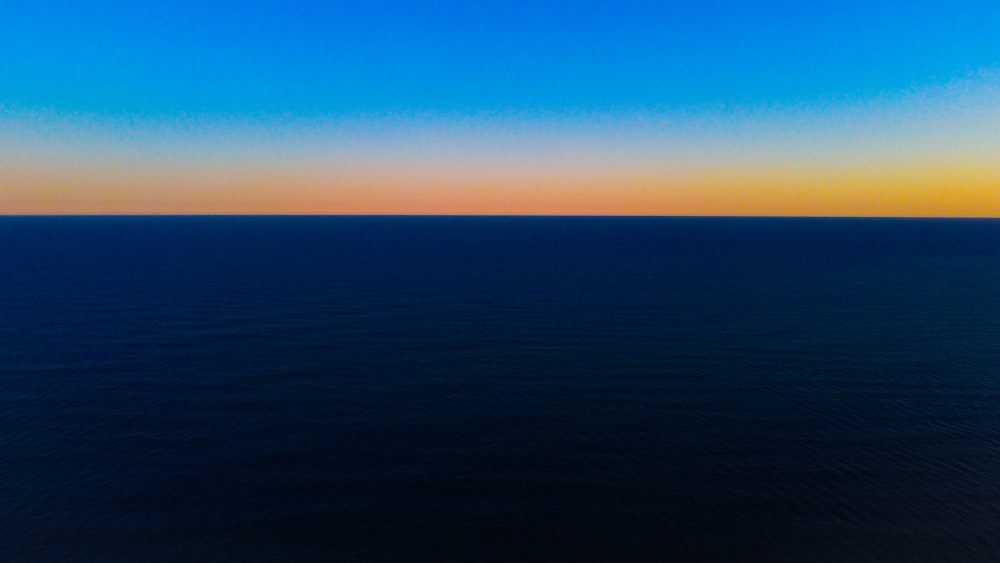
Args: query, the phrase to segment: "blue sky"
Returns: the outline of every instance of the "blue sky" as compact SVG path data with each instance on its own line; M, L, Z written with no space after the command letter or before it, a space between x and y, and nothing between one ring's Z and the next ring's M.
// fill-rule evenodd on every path
M0 103L7 106L112 115L266 115L327 116L421 112L470 114L499 111L561 113L802 104L824 100L866 97L945 82L997 64L1000 53L1000 4L993 2L793 2L789 1L615 2L420 2L375 0L363 2L4 2L0 28Z
M255 0L214 2L0 1L0 213L368 213L1000 216L1000 3L983 1L733 1L644 2L406 1L307 2Z

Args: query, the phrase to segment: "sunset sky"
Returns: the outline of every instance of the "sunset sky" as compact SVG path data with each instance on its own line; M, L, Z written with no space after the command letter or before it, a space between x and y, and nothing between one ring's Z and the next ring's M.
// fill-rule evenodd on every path
M896 1L484 2L385 1L343 2L61 2L39 1L0 2L0 214L502 214L1000 216L1000 5L994 1Z

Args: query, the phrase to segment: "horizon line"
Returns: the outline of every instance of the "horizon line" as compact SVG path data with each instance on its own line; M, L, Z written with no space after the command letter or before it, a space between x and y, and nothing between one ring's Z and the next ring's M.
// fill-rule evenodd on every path
M480 214L444 213L440 214L376 213L187 213L74 213L49 214L41 213L8 214L0 213L0 218L224 218L228 217L237 218L338 218L354 217L359 218L562 218L606 218L665 219L675 218L706 219L885 219L912 220L1000 220L1000 216L904 215L778 215L676 214L651 214L647 215L633 214Z

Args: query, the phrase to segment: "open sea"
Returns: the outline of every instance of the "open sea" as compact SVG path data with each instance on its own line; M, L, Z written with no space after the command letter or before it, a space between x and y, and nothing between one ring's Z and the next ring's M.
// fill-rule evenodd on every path
M0 217L0 561L1000 561L1000 220L465 217Z

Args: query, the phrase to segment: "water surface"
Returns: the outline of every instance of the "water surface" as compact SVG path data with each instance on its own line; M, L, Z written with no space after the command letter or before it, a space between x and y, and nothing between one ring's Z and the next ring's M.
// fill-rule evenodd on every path
M322 218L18 218L0 218L0 555L5 560L334 560L369 561L612 560L998 560L1000 554L1000 221L799 219L326 217Z

